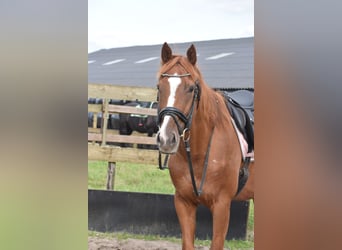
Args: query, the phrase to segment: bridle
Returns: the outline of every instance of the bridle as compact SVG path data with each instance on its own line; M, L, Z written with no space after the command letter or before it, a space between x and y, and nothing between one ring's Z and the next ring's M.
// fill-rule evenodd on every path
M168 115L172 117L176 123L179 134L179 135L184 137L186 133L190 129L192 121L192 117L194 109L194 105L196 101L199 102L200 98L200 89L198 80L196 80L195 83L194 93L191 106L188 115L186 115L181 111L178 109L174 107L166 107L159 111L158 109L158 125L160 126L164 116ZM179 75L161 74L162 77L183 77L190 76L190 72L185 74ZM177 118L182 121L185 125L183 131L177 119Z
M204 182L208 165L208 161L212 138L215 126L213 127L211 135L209 141L209 143L205 157L203 172L199 190L197 187L195 180L192 162L190 150L190 129L192 122L193 113L196 101L198 106L200 99L200 88L199 81L195 79L195 84L194 93L191 106L188 115L186 115L178 109L174 107L166 107L160 110L158 109L158 126L160 126L163 119L166 115L171 116L174 120L177 126L178 132L183 141L185 145L186 152L190 174L194 192L197 197L201 195ZM164 160L164 164L162 164L161 156L161 152L159 150L159 167L162 171L167 168L167 162L170 154L167 154ZM189 73L178 75L173 75L164 73L160 75L163 77L184 77L192 75ZM184 127L182 130L177 118L184 123ZM157 101L159 101L159 92L158 94Z

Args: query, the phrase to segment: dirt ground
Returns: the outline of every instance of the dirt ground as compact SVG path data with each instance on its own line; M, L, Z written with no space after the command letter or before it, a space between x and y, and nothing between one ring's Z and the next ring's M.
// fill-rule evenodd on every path
M181 250L181 246L179 243L175 243L166 241L148 241L137 239L119 240L111 238L107 238L93 237L88 236L88 250ZM209 247L199 246L194 249L197 250L209 250Z

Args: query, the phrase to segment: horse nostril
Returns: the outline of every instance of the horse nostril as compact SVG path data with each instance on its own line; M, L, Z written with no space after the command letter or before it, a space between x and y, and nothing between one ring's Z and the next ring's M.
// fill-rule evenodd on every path
M173 144L177 143L176 142L176 136L173 132L171 142Z

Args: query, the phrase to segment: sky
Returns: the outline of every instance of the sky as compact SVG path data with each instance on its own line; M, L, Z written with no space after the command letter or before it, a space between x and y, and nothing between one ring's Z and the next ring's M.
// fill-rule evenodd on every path
M209 40L248 37L254 36L254 0L88 0L88 53L101 49L108 48L126 47L138 45L148 45L161 44L165 42L174 43Z

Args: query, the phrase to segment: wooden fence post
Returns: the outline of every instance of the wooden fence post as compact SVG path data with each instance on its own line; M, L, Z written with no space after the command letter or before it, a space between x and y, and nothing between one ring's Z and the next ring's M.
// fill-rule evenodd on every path
M107 135L108 117L109 119L108 113L108 109L109 99L105 98L103 99L102 114L102 141L101 145L103 146L106 145Z
M107 179L107 190L114 190L114 185L115 173L116 163L114 162L108 162Z

